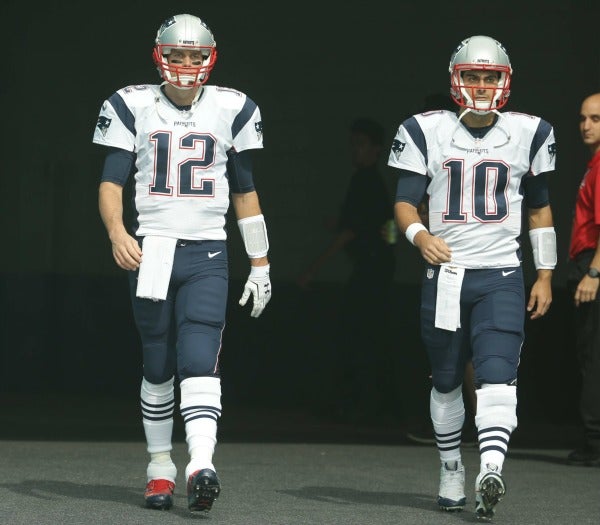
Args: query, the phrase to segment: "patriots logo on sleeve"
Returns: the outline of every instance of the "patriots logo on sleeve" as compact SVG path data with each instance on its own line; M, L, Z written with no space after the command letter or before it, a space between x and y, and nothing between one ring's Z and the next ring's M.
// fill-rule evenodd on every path
M97 124L97 127L104 137L105 136L111 124L112 121L113 120L104 116L99 116Z
M261 121L254 123L255 130L259 139L262 137L263 130L263 126L262 121Z
M553 143L548 145L548 154L552 157L554 157L556 155L557 149L556 143Z
M396 139L394 139L392 145L392 149L391 147L392 152L396 158L399 158L404 149L405 149L406 143L400 141Z
M404 143L396 139L394 139L392 145L392 151L396 154L400 154L405 149L406 143Z

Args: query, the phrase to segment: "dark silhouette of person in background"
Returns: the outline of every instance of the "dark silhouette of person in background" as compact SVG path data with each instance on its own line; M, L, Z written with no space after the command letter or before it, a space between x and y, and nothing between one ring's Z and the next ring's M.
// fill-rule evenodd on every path
M326 248L297 279L297 285L306 290L321 268L342 250L350 259L352 267L350 275L343 287L339 317L338 347L334 359L334 368L342 385L333 401L338 415L354 421L373 421L381 413L386 397L383 387L389 350L389 326L392 289L395 267L394 245L396 228L393 219L392 196L378 165L384 146L385 133L382 125L370 118L356 118L350 126L350 153L354 170L339 213L334 237ZM385 225L391 228L390 237L381 234Z

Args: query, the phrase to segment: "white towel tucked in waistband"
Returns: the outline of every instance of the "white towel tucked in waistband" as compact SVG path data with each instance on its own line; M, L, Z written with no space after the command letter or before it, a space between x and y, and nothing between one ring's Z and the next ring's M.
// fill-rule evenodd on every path
M166 299L169 284L172 270L174 255L177 239L158 236L147 236L143 238L142 247L142 260L139 270L136 297L151 299L156 301Z
M460 327L460 299L462 283L464 275L464 268L453 267L442 265L438 276L436 305L435 326L442 329L453 331Z

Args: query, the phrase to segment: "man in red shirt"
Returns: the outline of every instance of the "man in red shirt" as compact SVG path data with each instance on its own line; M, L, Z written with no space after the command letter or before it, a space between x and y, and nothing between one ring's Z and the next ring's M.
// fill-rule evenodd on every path
M568 455L568 463L575 465L600 466L600 296L598 292L600 287L600 92L583 99L580 114L580 130L583 143L588 146L592 154L578 191L569 251L568 276L568 286L574 297L576 346L582 379L581 395L579 408L584 430L583 444Z

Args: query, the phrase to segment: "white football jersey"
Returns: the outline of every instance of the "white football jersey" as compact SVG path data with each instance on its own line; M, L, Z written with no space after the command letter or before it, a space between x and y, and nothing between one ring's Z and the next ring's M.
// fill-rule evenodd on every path
M444 239L452 251L452 265L464 268L491 268L520 266L517 253L522 226L522 180L527 174L536 175L554 170L556 151L554 132L551 125L538 117L514 112L502 112L495 125L480 139L474 138L453 112L442 110L415 115L402 123L393 142L388 162L390 166L422 174L430 178L427 192L429 196L429 229L431 233Z
M137 236L154 235L193 240L222 240L226 238L225 225L230 192L226 168L227 152L262 148L262 123L259 107L243 93L236 90L214 86L204 86L201 94L188 111L179 110L170 103L158 85L136 85L121 89L103 103L93 137L93 143L124 149L136 153L135 174L135 210L139 226L135 232Z

